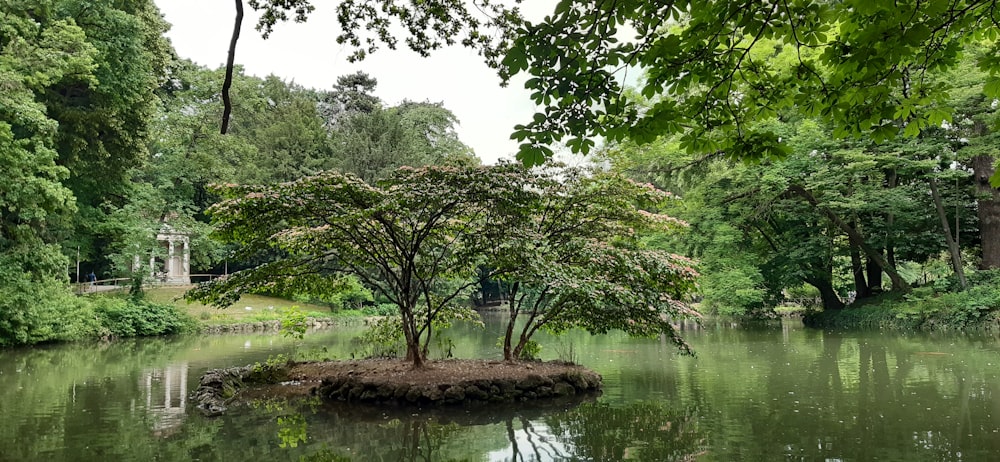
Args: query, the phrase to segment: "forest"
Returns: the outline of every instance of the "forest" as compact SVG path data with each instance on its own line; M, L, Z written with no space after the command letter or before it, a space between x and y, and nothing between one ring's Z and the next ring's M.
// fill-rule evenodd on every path
M647 41L633 51L645 73L636 87L622 87L610 78L597 87L578 86L580 75L620 64L626 51L613 47L614 28L597 28L595 41L573 39L581 8L560 8L547 22L527 23L508 12L501 48L468 39L505 78L527 71L543 111L511 136L525 142L518 158L522 179L496 183L489 192L450 186L441 190L483 198L526 190L524 181L547 182L552 197L586 197L587 188L604 188L623 203L596 202L589 210L635 210L626 218L594 213L614 225L571 236L517 227L546 210L563 210L566 223L592 223L570 203L513 197L502 218L519 240L497 240L441 280L428 281L421 304L390 299L403 309L426 310L428 331L433 311L447 314L439 300L480 300L499 280L533 287L528 304L557 306L569 299L588 309L554 328L558 331L601 313L610 321L591 326L596 331L616 326L609 307L652 301L642 290L667 280L664 312L684 317L693 314L675 302L693 303L701 313L760 319L772 318L792 307L808 307L807 322L964 327L996 326L1000 310L1000 191L995 186L997 158L996 28L990 25L960 35L947 29L992 16L943 15L951 20L903 42L889 76L844 78L844 54L828 57L835 44L875 44L873 37L852 37L859 29L833 29L821 21L754 35L718 27L706 33L704 21L726 2L710 2L706 8L670 24L645 24L642 34L680 38L668 45ZM439 103L409 100L390 107L377 97L377 79L362 72L332 77L330 89L305 88L277 76L248 76L236 65L230 90L233 103L227 134L218 133L226 68L208 69L177 56L164 34L168 27L151 0L120 1L17 0L0 9L0 265L0 346L102 337L128 310L137 309L151 333L178 332L189 322L139 298L117 301L75 296L73 285L88 273L133 278L138 289L153 268L135 266L136 256L156 248L155 233L165 224L190 234L192 273L250 272L311 249L312 242L289 240L275 247L256 245L302 217L269 207L225 211L238 197L310 187L311 177L381 186L389 192L427 180L402 167L429 168L420 172L481 172L479 158L456 136L457 117ZM561 147L589 155L594 181L581 180L579 194L558 189L560 174L528 173L527 167L545 162ZM603 280L570 264L557 274L537 270L543 263L568 262L572 256L635 258L606 269ZM292 284L282 290L329 299L346 288L341 270L322 267L338 284ZM379 273L366 268L347 280L392 299L393 289L378 288L395 270ZM655 251L668 278L623 282L631 267L651 268ZM447 9L434 19L474 29L481 24ZM827 20L838 10L824 2L800 2ZM509 250L533 239L551 246L530 255ZM641 210L670 221L670 227L619 225L646 222ZM605 25L636 24L641 19L608 11ZM537 37L561 45L577 40L559 59ZM663 195L653 202L632 186L645 185ZM899 22L880 11L857 10L850 13ZM664 47L675 52L678 64L655 57ZM944 2L927 2L914 8L927 19L939 12L920 10ZM437 245L449 250L456 231L449 230ZM551 295L546 279L559 281L564 295ZM905 61L919 49L932 50L926 60ZM432 36L417 34L428 52L436 47ZM265 11L289 11L278 2L264 2ZM431 196L434 184L405 193ZM252 281L239 289L274 290ZM870 59L882 59L893 50L874 50ZM262 226L256 212L276 213ZM435 262L463 256L447 250ZM484 227L471 236L494 239ZM594 246L588 239L610 243L611 250ZM684 47L712 41L714 48ZM575 52L593 59L566 60ZM578 291L588 282L602 290ZM495 179L467 177L484 185ZM802 95L817 95L813 107ZM451 29L433 28L442 37Z

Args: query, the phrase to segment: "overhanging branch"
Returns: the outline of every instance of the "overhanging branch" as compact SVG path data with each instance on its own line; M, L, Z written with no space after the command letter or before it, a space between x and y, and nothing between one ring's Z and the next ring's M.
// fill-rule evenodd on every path
M227 59L225 77L222 89L222 95L224 108L220 133L224 135L228 130L229 122L232 109L232 105L229 92L232 82L236 44L239 38L242 20L243 20L243 4L242 0L235 0L236 8L236 16Z

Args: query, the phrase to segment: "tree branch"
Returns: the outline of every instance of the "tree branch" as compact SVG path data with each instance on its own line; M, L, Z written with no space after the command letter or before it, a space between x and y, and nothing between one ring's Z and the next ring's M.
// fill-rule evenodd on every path
M227 59L225 78L222 89L222 95L224 107L220 133L224 135L228 132L229 122L232 109L232 105L229 92L232 82L236 44L239 38L241 26L243 18L243 4L242 0L235 0L236 8L236 15L234 27Z

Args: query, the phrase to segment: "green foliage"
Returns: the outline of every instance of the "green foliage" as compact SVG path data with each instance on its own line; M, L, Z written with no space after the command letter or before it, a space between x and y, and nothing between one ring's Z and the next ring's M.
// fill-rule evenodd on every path
M365 306L361 312L367 316L399 316L399 307L392 303L381 303L380 304L369 306Z
M863 1L733 2L729 0L591 3L571 0L560 2L552 13L538 22L514 22L514 37L499 68L505 81L522 72L530 75L525 84L540 110L529 123L517 126L512 137L524 143L518 159L550 158L543 148L563 139L575 152L586 152L588 146L580 141L591 137L647 143L662 135L679 135L681 148L692 153L723 152L734 158L754 160L782 158L788 150L788 140L775 131L755 125L780 113L820 118L832 124L834 137L868 134L880 142L903 133L910 137L952 118L948 83L927 78L931 73L956 67L965 44L983 41L994 44L993 3L938 0L889 4ZM634 95L623 90L629 68L642 68L648 77ZM1000 71L1000 62L990 53L978 65L992 75ZM655 100L655 104L643 107L642 100ZM1000 88L991 81L988 91Z
M281 334L284 336L302 339L307 329L307 319L304 312L296 306L293 306L288 308L281 310Z
M934 286L915 288L912 293L902 296L891 294L859 307L836 312L811 313L806 319L808 325L825 328L888 328L937 330L996 329L1000 328L1000 271L978 271L970 275L970 284L968 290L957 292L939 292Z
M397 316L395 317L387 317L377 320L362 334L357 343L361 345L359 349L352 353L352 357L356 356L367 358L399 358L407 349L402 329L402 320Z
M542 349L541 344L533 340L527 340L519 351L519 354L516 360L529 361L534 361L539 360ZM499 337L497 341L496 346L502 349L505 343L505 337Z
M352 175L331 171L298 180L269 186L229 186L220 189L227 199L211 208L221 237L243 247L237 257L249 259L264 253L287 255L282 259L233 274L192 291L188 296L219 304L229 304L245 291L324 296L331 294L345 275L353 275L368 288L399 307L408 343L408 357L417 361L438 321L463 312L454 309L456 299L475 283L470 278L486 241L480 237L499 223L488 221L490 211L513 204L529 193L524 186L528 173L520 166L508 165L493 167L464 167L402 168L373 186Z
M710 311L721 315L736 316L758 312L764 307L766 299L766 290L763 286L763 279L757 268L747 265L718 271L702 270L707 273L701 278L699 291L704 297L702 303Z
M377 108L347 116L340 120L331 135L335 160L333 166L343 171L352 173L369 183L385 178L401 166L449 165L469 167L479 164L478 160L469 148L459 141L454 128L458 121L451 112L439 104L404 102L398 106L386 109Z
M0 276L5 276L0 286L0 346L27 345L46 342L76 340L93 337L99 327L94 320L92 307L87 299L75 296L71 293L63 282L50 278L31 280L25 277L5 277L11 274L0 269Z
M93 310L100 324L100 333L102 337L115 337L113 338L178 334L197 330L197 321L174 306L155 303L139 299L108 296L91 297L93 305Z
M363 60L369 53L375 52L381 44L395 50L399 40L394 33L403 30L409 32L404 42L411 50L423 56L444 46L460 43L464 46L477 49L491 65L496 65L501 57L502 50L498 42L503 43L508 37L511 25L522 21L516 9L510 11L502 4L490 1L471 4L458 0L448 0L431 3L418 2L412 3L394 1L376 8L367 2L356 0L346 0L337 4L338 12L339 33L335 39L338 44L348 46L354 51L347 57L351 61ZM257 28L266 39L277 23L288 20L291 12L296 22L304 22L314 8L309 0L250 0L249 5L261 13ZM498 31L486 31L488 24L497 27Z
M499 233L489 233L482 236L491 245L485 264L504 279L512 322L520 316L527 320L519 330L510 325L504 344L504 359L512 360L523 355L533 334L543 328L556 334L578 326L596 334L618 329L637 336L666 335L682 349L688 348L671 326L670 320L698 315L684 304L685 297L693 291L696 273L691 260L668 252L643 246L640 238L647 233L664 232L684 224L664 214L650 212L666 200L668 195L647 184L636 183L619 174L586 169L551 167L536 173L524 187L536 193L507 208L494 211L505 225Z
M362 284L355 276L347 275L340 280L336 286L331 289L332 294L326 295L311 296L304 294L296 294L292 297L297 301L329 306L335 312L347 310L368 310L372 308L365 303L374 301L374 294Z
M252 365L250 373L246 379L254 383L275 384L288 379L288 367L292 360L290 357L284 354L279 354L275 356L269 356L265 363L256 362Z

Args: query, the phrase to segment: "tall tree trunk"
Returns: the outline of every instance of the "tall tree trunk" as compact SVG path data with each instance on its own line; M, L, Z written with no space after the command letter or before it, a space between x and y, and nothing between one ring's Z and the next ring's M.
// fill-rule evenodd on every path
M910 287L897 272L894 267L890 266L880 252L876 252L872 247L867 244L862 235L844 221L830 209L820 206L817 199L806 189L798 185L791 185L788 190L799 195L812 205L817 208L823 213L838 227L847 234L851 242L861 248L869 259L874 260L883 271L889 275L893 289L905 292L909 291Z
M882 292L883 278L883 270L879 265L870 258L866 262L866 270L868 277L868 285L869 293L873 295ZM875 249L880 254L881 256L881 249Z
M933 201L942 225L942 229L948 248L952 263L953 269L959 280L961 288L964 290L967 286L960 250L957 243L953 237L945 210L944 210L940 194L937 185L936 178L932 176L929 181Z
M824 310L839 310L844 308L845 306L833 287L831 279L826 277L811 277L806 279L807 283L813 286L819 291Z
M514 282L507 297L508 301L509 316L503 341L503 353L504 361L510 362L515 360L512 347L512 337L517 318L520 311L520 307L517 298L517 294L519 287L519 282Z
M995 171L994 163L996 159L992 156L976 156L972 161L977 197L978 213L982 250L982 259L980 265L980 269L1000 269L1000 190L991 186L989 180Z
M887 214L886 219L886 238L885 247L887 263L894 268L897 267L894 248L894 237L895 233L894 226L894 213L891 209ZM889 189L897 188L898 183L898 175L895 169L893 169L886 172L886 183Z
M234 67L235 48L240 35L241 26L244 14L242 0L235 0L236 14L232 36L228 54L224 81L222 88L222 94L224 106L220 131L223 135L227 134L232 109L232 105L229 91L232 83Z
M852 267L852 271L857 299L862 299L870 296L871 294L868 284L865 277L865 271L858 246L850 243L850 251Z

